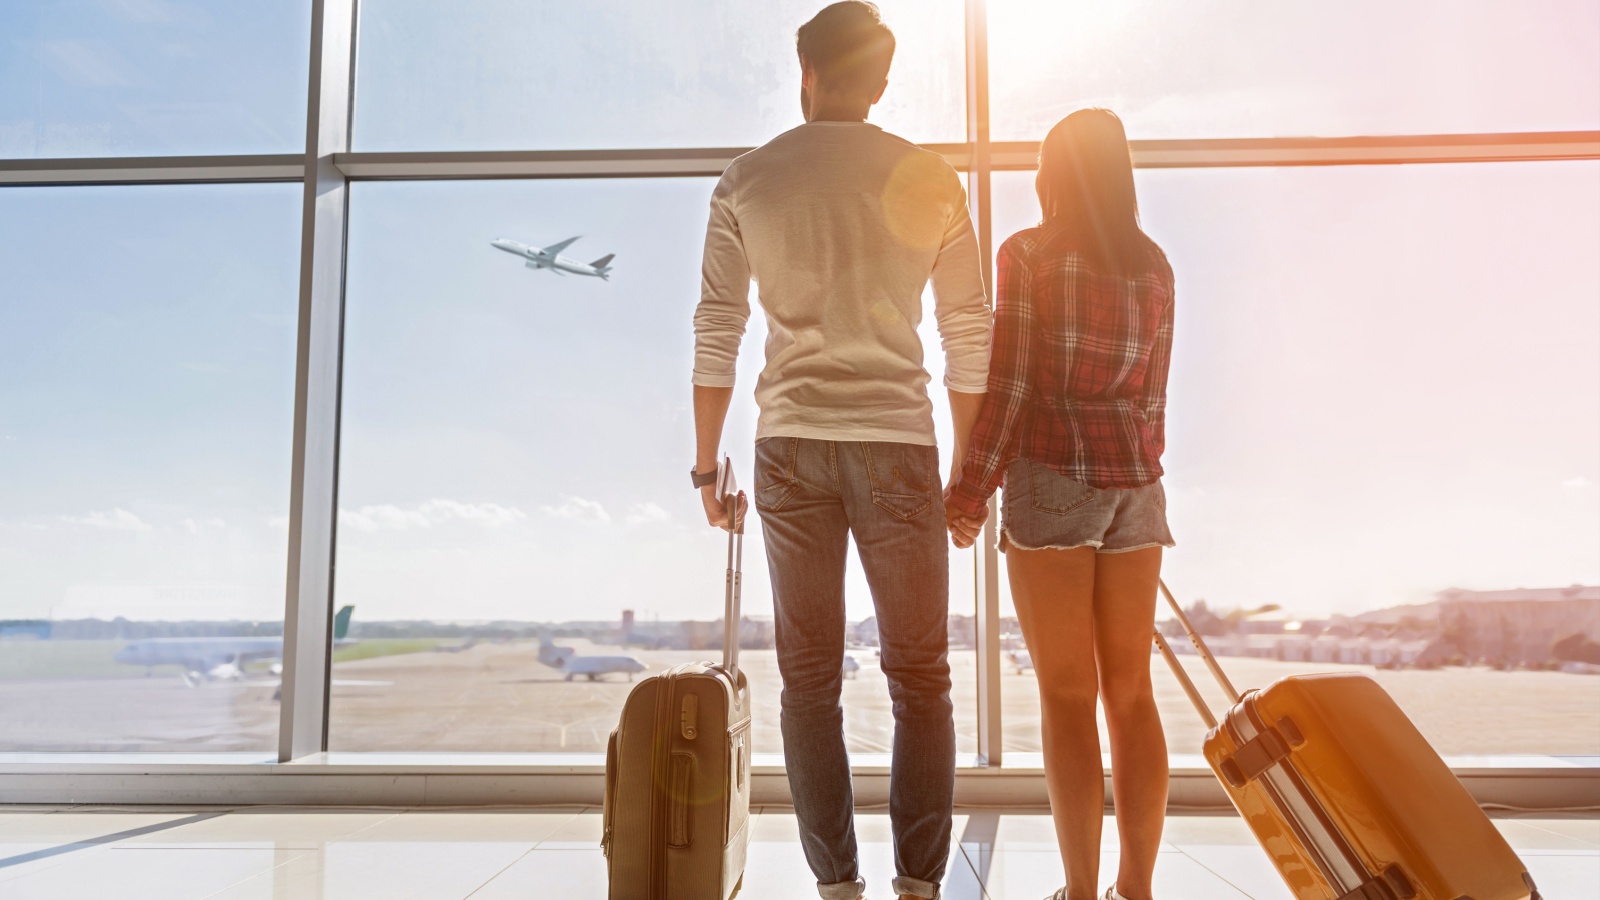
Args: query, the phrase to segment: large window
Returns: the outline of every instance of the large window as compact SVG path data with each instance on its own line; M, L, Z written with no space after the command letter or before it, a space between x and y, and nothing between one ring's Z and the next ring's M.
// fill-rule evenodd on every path
M210 4L181 0L20 0L0 12L0 751L275 750L285 761L325 750L576 753L593 762L630 687L629 674L577 671L570 659L633 658L646 674L720 652L723 545L683 478L692 453L692 325L709 192L728 159L801 123L795 30L825 2L339 0ZM1599 624L1546 615L1568 601L1595 612L1600 582L1600 7L1582 0L1338 4L1049 0L880 0L899 47L874 125L951 154L999 241L1038 218L1027 171L1028 145L1073 108L1103 104L1122 114L1132 139L1183 139L1181 149L1141 147L1139 179L1145 223L1173 258L1180 297L1166 476L1175 537L1166 572L1244 685L1330 665L1375 673L1446 754L1600 754ZM981 555L952 552L950 612L958 748L967 762L1037 764L1039 705L1004 581L994 597L974 575ZM893 730L866 582L853 558L846 582L854 671L845 688L847 740L859 763L889 749ZM753 516L745 555L744 662L755 688L755 749L781 750L771 599L758 520ZM758 311L746 336L725 444L748 484L765 323ZM560 253L582 263L609 257L609 280L531 269L491 241L546 247L579 236ZM1154 657L1173 752L1197 750L1201 731ZM941 448L952 445L932 321L922 327ZM309 119L320 160L301 172ZM1374 158L1474 163L1373 166ZM1501 600L1450 592L1521 589ZM993 658L977 633L1002 634Z
M425 0L370 0L362 5L355 138L359 150L449 149L453 150L751 146L800 123L800 84L794 33L821 5L807 0L784 0L755 7L737 0L677 0L645 4L626 0L578 3L531 3L508 0L442 4ZM961 141L965 135L962 55L965 14L961 0L887 0L879 5L896 30L899 42L890 87L873 121L913 141Z
M1555 587L1594 583L1600 570L1600 413L1594 389L1600 382L1600 284L1600 163L1145 171L1138 174L1143 225L1167 252L1177 275L1177 331L1170 391L1165 483L1176 546L1165 555L1165 576L1184 602L1203 600L1215 617L1216 647L1241 690L1309 669L1353 669L1376 675L1444 754L1600 754L1600 678L1556 671L1501 671L1467 662L1475 655L1433 605L1448 588ZM999 238L1039 221L1032 173L997 174L995 218ZM1007 745L1036 751L1038 704L1034 676L1007 670ZM1152 659L1172 750L1197 753L1203 730L1159 658ZM1394 672L1374 667L1400 647L1439 658ZM1582 616L1549 622L1544 645L1586 628Z
M1400 4L1376 0L1318 3L1301 0L1264 4L1243 0L1172 3L1159 0L988 0L994 137L1001 140L1037 140L1065 114L1083 106L1106 106L1121 114L1133 139L1454 133L1595 129L1600 119L1600 7L1584 0L1543 0L1515 5L1485 0L1416 0Z
M713 181L706 179L361 184L352 193L336 604L354 606L349 644L335 651L331 743L336 750L601 751L634 679L630 659L651 675L674 663L720 657L725 540L708 525L684 474L694 456L689 378L692 367L691 317L698 297L701 243ZM772 647L772 605L760 527L752 510L746 550L743 665L756 699L755 748L778 751L780 682ZM888 699L869 624L859 628L847 690L851 747L860 752L887 752L893 734ZM970 555L952 553L952 625L963 751L976 751ZM739 396L723 444L749 482L756 411L749 390L760 370L766 327L757 307L741 355ZM560 253L584 262L615 254L608 280L539 270L490 244L500 238L547 247L578 233L585 237ZM859 626L874 614L864 577L853 559L847 592L850 620ZM583 674L596 657L619 657L618 671ZM948 436L949 416L940 397L939 429Z
M123 188L31 188L0 191L0 442L0 723L0 750L268 750L279 726L273 663L280 656L293 385L298 189L288 184Z
M293 153L303 150L310 0L217 5L169 0L9 0L0 9L0 158L267 153Z

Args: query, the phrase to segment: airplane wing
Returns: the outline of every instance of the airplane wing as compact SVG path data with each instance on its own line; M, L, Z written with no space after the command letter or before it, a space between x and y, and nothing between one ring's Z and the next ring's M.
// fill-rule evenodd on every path
M576 236L546 247L542 248L544 253L553 256L559 253L581 238L581 236Z

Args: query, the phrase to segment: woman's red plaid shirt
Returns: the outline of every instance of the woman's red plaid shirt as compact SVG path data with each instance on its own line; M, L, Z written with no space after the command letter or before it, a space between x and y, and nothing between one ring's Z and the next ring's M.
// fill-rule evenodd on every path
M1045 463L1069 478L1100 488L1130 488L1152 483L1162 475L1166 389L1173 335L1174 291L1172 270L1159 251L1153 251L1150 269L1136 277L1104 274L1092 269L1065 228L1047 225L1021 231L1003 243L998 255L995 322L986 396L959 480L951 492L951 505L965 515L978 516L1001 483L1007 464L1020 457Z

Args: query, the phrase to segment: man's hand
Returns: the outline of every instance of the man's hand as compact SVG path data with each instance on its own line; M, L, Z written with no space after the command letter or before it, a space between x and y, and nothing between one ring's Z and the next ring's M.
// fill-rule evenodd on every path
M707 485L700 489L703 504L708 522L711 526L729 530L729 525L726 505L722 501L716 494L716 485ZM737 496L737 515L739 523L742 526L748 504L745 494L741 491Z

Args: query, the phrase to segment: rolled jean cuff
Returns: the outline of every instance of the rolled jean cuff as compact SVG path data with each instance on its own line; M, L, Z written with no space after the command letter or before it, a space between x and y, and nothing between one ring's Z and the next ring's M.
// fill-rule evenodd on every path
M938 900L940 893L939 885L917 879L904 876L898 876L893 879L892 886L897 896L909 894L914 896Z
M822 900L858 900L865 892L865 879L858 877L855 881L828 884L818 883L818 890Z

